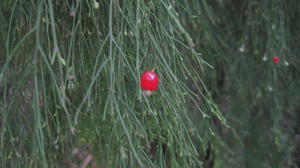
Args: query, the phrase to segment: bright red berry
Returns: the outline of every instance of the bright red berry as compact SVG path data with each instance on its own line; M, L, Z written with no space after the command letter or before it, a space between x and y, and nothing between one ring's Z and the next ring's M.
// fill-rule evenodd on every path
M272 57L274 63L278 62L279 60L279 58L275 56Z
M151 70L148 70L144 72L141 76L140 81L140 85L142 89L152 91L157 89L158 87L159 79L158 75Z

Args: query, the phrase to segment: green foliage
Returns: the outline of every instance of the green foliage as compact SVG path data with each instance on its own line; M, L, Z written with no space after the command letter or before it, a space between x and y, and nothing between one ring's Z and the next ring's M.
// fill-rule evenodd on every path
M299 36L295 36L295 31L299 25L298 18L299 1L293 1L267 0L269 1L225 1L209 2L192 6L184 3L187 11L192 11L192 15L186 15L187 25L191 25L190 34L194 34L195 42L203 54L203 58L214 67L214 71L208 70L203 77L204 81L226 117L231 128L230 131L222 128L219 133L220 137L216 143L216 167L282 167L286 165L292 166L290 151L295 140L294 135L299 133L293 130L298 127L293 123L297 122L297 111L299 111L299 95L300 91L299 78L299 61L297 57L299 50ZM272 60L273 55L279 57L280 61L276 64Z
M232 1L184 0L180 1L162 0L113 0L93 1L71 0L67 1L51 0L1 0L0 6L0 118L2 123L0 134L0 165L4 167L64 167L74 161L72 151L75 147L90 152L100 167L213 167L275 167L292 166L293 135L299 134L299 125L285 124L296 122L293 118L287 121L287 116L296 118L296 112L300 109L299 62L296 57L299 49L299 36L295 36L299 29L299 4L298 0ZM145 96L139 86L139 77L145 71L153 68L160 77L159 89L149 97ZM272 56L278 56L281 60L277 63L272 62Z

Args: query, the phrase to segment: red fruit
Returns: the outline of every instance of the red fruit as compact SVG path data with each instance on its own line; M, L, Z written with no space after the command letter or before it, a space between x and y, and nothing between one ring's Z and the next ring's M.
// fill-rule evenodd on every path
M274 63L278 62L279 60L279 58L275 56L272 57L274 58L272 58Z
M147 90L152 91L157 89L158 87L159 79L158 75L151 70L148 70L144 72L141 76L140 80L140 84L141 88Z

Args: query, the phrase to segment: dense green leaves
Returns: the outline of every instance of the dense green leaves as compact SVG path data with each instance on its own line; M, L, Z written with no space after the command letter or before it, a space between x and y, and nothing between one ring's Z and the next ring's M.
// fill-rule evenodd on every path
M0 119L2 124L0 134L0 165L7 167L61 167L82 164L83 160L77 159L73 151L79 149L85 156L92 155L97 167L271 167L293 166L293 138L299 134L299 125L295 124L296 113L299 108L299 62L297 58L299 47L299 17L298 13L300 4L297 0L238 1L178 0L123 0L84 1L34 0L1 0L0 5ZM149 97L143 95L139 82L139 76L145 71L153 68L160 78L159 89ZM276 64L272 60L272 56L277 56L280 60Z

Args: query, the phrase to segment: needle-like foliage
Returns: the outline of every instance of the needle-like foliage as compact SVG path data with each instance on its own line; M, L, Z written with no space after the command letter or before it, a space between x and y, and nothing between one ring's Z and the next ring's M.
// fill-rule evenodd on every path
M177 0L1 0L0 8L0 167L72 167L81 165L82 168L93 167L170 167L174 168L205 167L280 167L293 165L294 136L299 134L299 125L295 124L300 105L299 70L299 61L296 57L299 50L299 12L300 1L292 0L241 1ZM147 70L154 70L159 76L159 88L147 97L140 87L140 75ZM92 161L77 156L78 152L85 156L92 156ZM274 56L280 58L278 63L271 61Z

